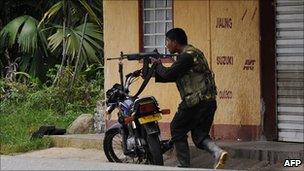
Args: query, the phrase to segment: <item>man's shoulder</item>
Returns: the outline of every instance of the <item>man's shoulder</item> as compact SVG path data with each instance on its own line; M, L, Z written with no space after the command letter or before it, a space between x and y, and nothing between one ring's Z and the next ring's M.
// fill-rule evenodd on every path
M185 49L184 53L195 56L195 55L202 54L204 53L199 49L195 47L192 45L187 45L187 47Z
M192 53L186 52L182 52L182 53L178 55L176 62L179 63L185 64L186 63L193 63L195 55Z

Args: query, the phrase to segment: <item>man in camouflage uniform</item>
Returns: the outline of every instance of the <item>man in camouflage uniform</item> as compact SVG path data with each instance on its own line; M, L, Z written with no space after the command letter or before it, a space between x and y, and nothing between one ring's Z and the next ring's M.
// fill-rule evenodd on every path
M223 168L227 157L227 152L218 147L210 138L209 133L217 106L216 97L217 92L213 74L209 68L207 61L202 52L191 45L188 45L186 33L181 28L174 28L166 33L166 47L171 54L177 53L178 55L177 60L173 63L171 67L164 67L159 60L152 60L153 63L157 63L155 74L155 82L175 82L179 91L182 101L179 105L178 110L173 119L170 125L171 131L171 141L175 146L177 158L179 163L179 167L190 167L190 157L189 148L187 140L187 133L191 130L192 140L197 148L204 149L211 153L215 159L214 168Z

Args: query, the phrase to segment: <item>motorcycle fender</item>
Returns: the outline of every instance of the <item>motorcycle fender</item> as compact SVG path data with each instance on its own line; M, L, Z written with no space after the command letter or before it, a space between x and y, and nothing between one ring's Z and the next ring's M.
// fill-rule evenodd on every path
M152 135L150 134L160 133L160 131L159 127L157 123L148 123L143 125L147 133L147 134Z
M114 124L108 129L107 130L105 133L107 134L109 132L114 129L122 129L122 125L118 122L117 122Z

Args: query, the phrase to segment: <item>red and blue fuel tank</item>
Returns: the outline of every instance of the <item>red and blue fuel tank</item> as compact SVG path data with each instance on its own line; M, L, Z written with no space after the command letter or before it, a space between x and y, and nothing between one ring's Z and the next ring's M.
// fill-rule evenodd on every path
M132 112L132 108L134 103L134 100L130 98L129 98L125 100L124 101L119 103L120 108L123 112L123 115L126 116L130 116Z

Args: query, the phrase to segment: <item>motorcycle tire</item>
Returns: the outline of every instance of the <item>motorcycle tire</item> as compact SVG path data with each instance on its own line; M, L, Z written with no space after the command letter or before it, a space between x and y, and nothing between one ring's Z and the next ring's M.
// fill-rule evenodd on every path
M122 162L117 156L114 151L113 146L113 142L112 142L114 137L118 134L120 134L120 130L118 129L113 129L106 133L106 134L104 138L103 145L103 149L106 156L109 162L113 162L122 163Z
M161 146L158 134L153 134L149 135L148 133L147 138L147 142L149 149L149 157L152 164L157 165L164 165L163 157L161 149Z

